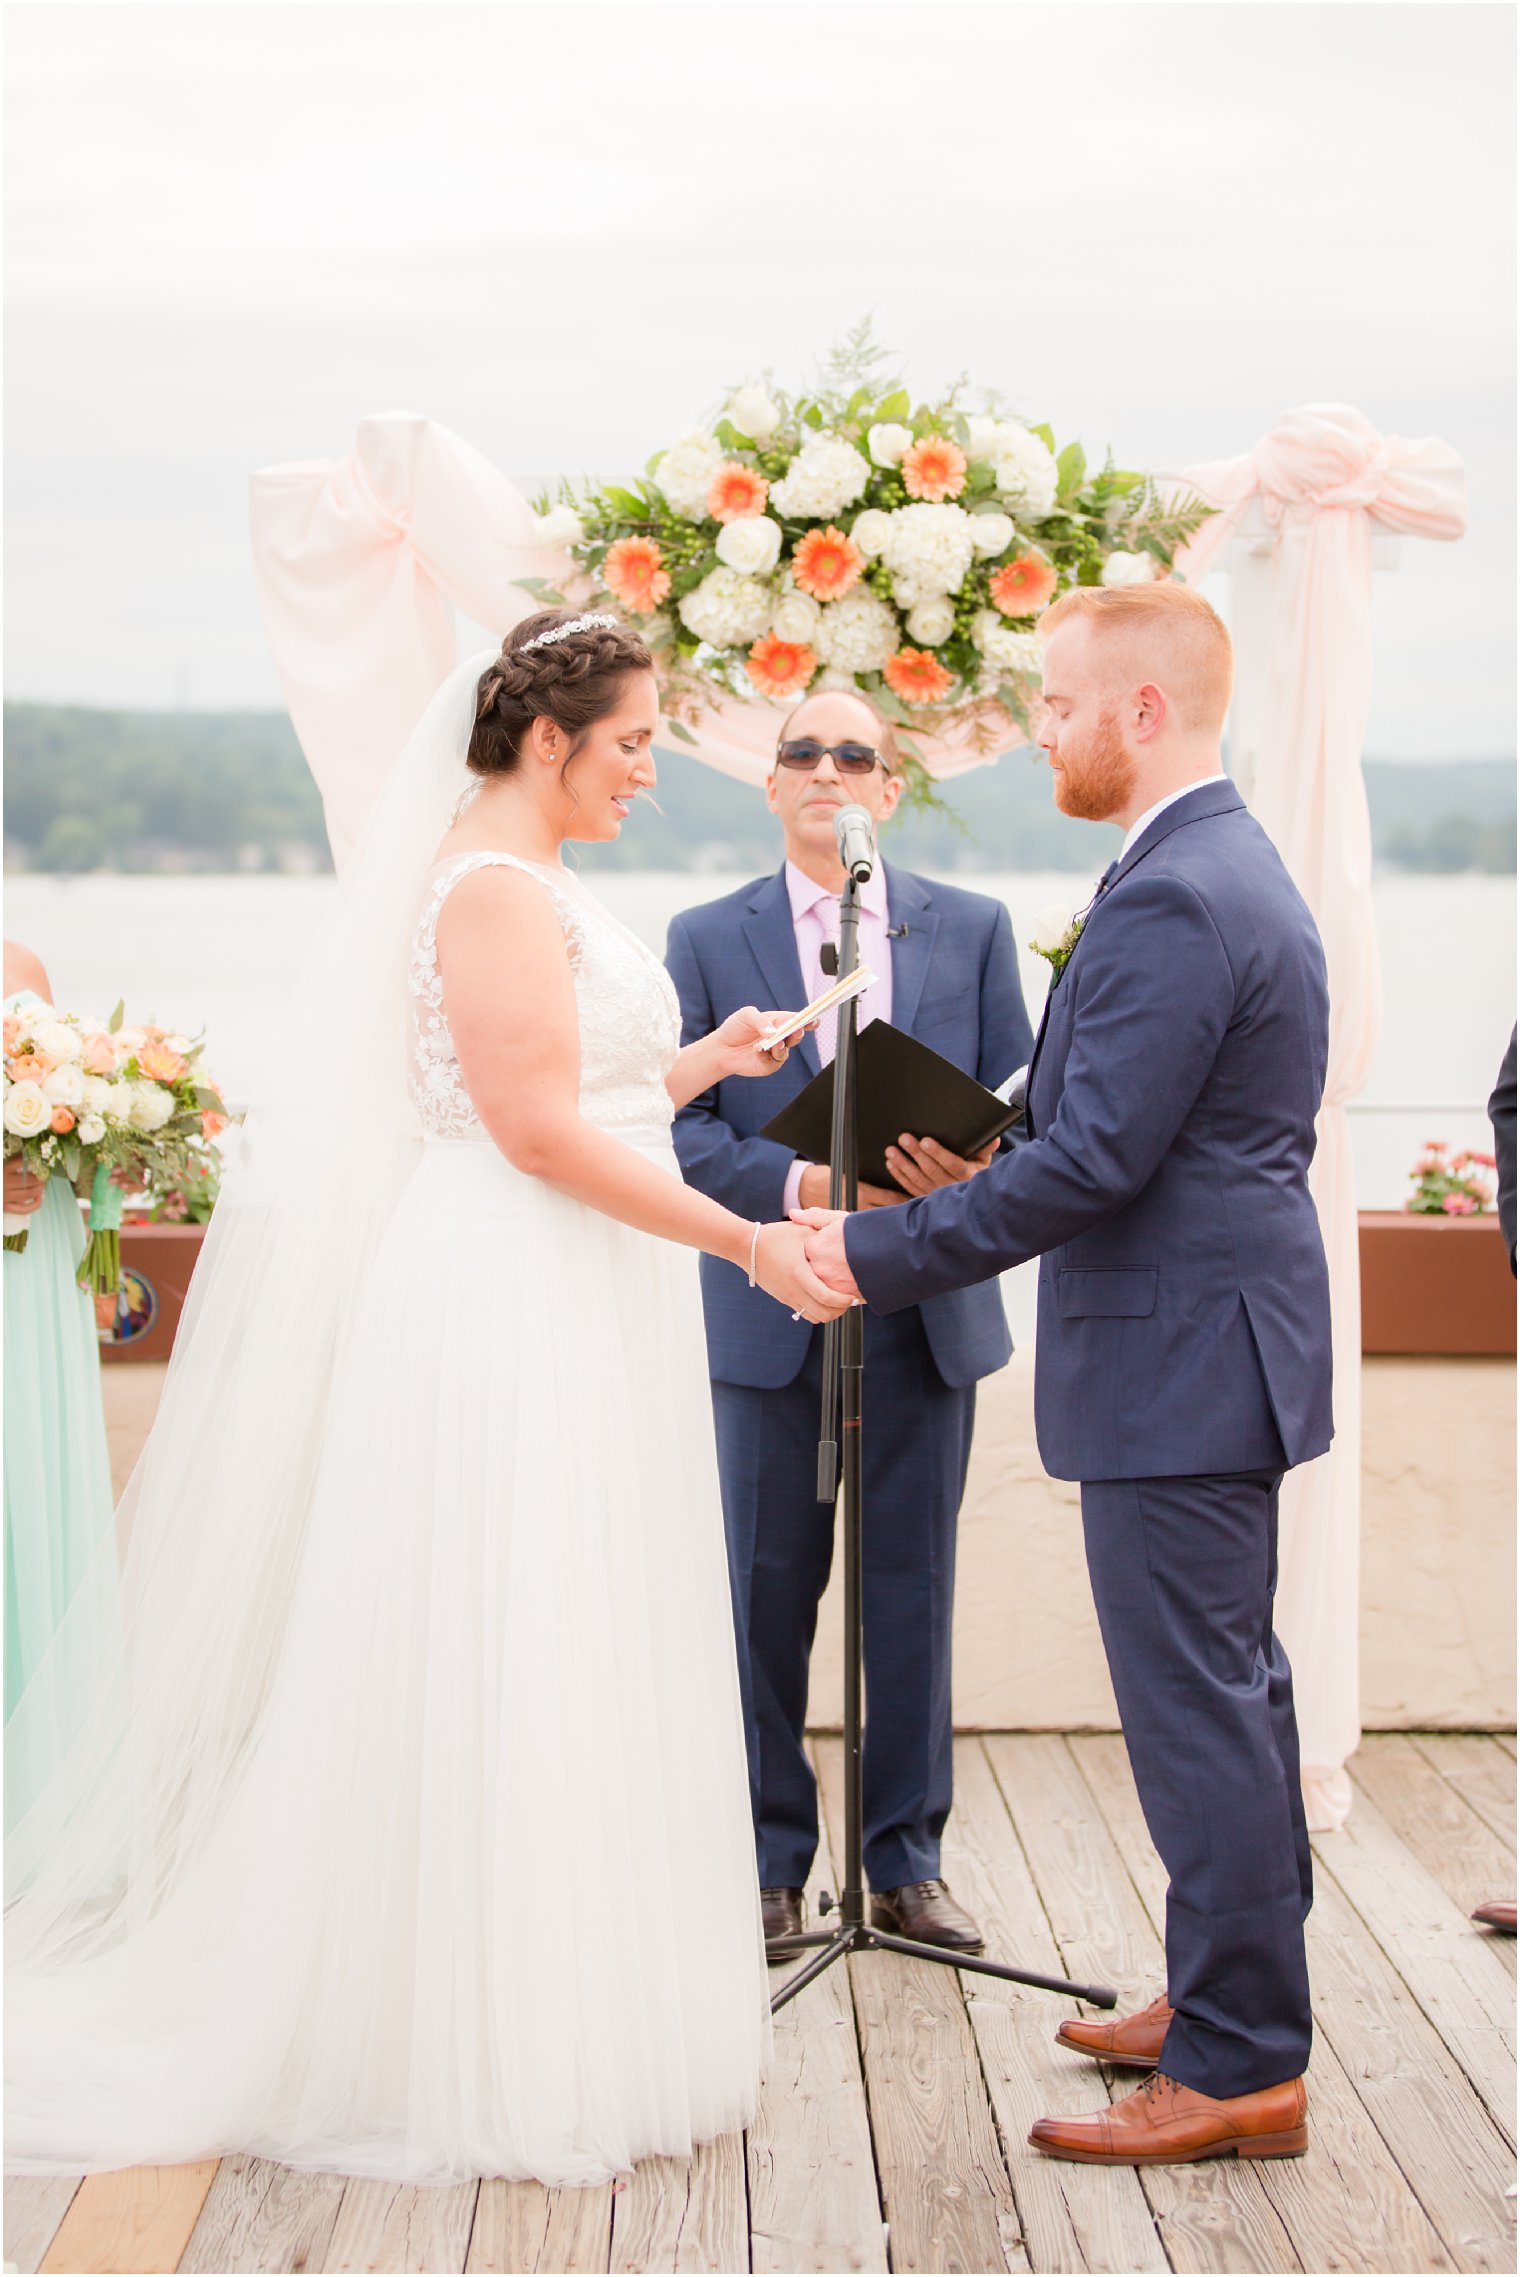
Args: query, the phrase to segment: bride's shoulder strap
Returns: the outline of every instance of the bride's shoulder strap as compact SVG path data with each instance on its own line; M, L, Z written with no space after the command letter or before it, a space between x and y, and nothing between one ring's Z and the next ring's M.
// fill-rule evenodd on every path
M538 883L548 896L561 923L572 968L578 966L584 943L584 912L573 893L558 881L550 869L503 851L482 850L460 854L440 866L431 883L417 932L417 961L436 964L436 932L439 915L450 892L466 876L483 868L494 866L515 869Z

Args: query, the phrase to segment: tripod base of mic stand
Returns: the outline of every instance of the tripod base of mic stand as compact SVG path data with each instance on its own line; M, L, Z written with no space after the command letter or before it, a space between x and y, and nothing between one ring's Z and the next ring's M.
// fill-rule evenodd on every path
M889 1951L956 1969L990 1976L1078 1999L1099 2009L1110 2010L1117 2006L1118 1996L1113 1988L1076 1982L1026 1971L942 1946L906 1939L863 1923L842 1927L836 1932L807 1932L788 1942L799 1950L808 1945L823 1946L771 1999L773 2015L839 1959L849 1953L874 1950Z

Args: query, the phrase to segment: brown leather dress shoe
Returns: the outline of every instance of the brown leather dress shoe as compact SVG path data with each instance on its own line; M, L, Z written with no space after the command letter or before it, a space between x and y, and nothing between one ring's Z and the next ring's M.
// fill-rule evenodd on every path
M1500 1933L1512 1936L1516 1934L1516 1906L1515 1902L1489 1901L1475 1908L1470 1918L1476 1922Z
M1197 2093L1158 2070L1138 2091L1098 2113L1068 2118L1041 2118L1030 2131L1029 2142L1049 2155L1078 2162L1112 2164L1182 2163L1223 2156L1265 2158L1303 2155L1307 2148L1306 2089L1302 2077L1244 2096L1216 2099Z
M942 1946L955 1951L981 1953L985 1943L978 1925L951 1897L944 1879L932 1879L872 1894L871 1925L914 1941Z
M1055 2036L1057 2043L1108 2064L1146 2070L1156 2069L1173 2011L1164 1993L1141 2011L1118 2020L1103 2022L1092 2019L1073 2019L1063 2023Z
M798 1949L795 1940L801 1935L804 1926L803 1893L800 1888L774 1888L761 1890L763 1931L768 1959L790 1958Z

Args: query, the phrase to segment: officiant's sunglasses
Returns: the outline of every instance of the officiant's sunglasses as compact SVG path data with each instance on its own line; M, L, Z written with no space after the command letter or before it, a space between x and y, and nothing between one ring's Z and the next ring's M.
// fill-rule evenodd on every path
M886 766L880 755L874 748L859 742L846 741L831 747L810 737L781 742L776 753L778 765L799 771L815 769L826 755L832 757L841 775L867 775L878 765Z

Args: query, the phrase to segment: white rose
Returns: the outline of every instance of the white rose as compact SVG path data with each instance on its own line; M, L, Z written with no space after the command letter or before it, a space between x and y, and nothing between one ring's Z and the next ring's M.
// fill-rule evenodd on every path
M651 477L676 514L691 521L704 521L709 515L707 500L712 478L726 457L713 435L697 428L679 439L656 463Z
M535 536L539 544L546 547L571 547L582 542L585 532L580 516L572 508L560 504L543 515L535 516L534 527Z
M132 1129L145 1134L161 1129L175 1113L175 1102L170 1094L151 1081L143 1080L132 1085L132 1099L127 1119Z
M976 415L967 418L967 455L970 460L988 461L995 456L997 439L1001 422L991 415Z
M758 444L764 444L773 436L780 421L780 409L762 385L752 384L739 389L727 406L725 416L738 431Z
M789 642L812 643L822 614L819 603L811 596L794 589L785 594L777 604L772 614L772 629L780 638Z
M85 1080L82 1070L75 1064L65 1064L58 1067L44 1079L42 1087L46 1096L54 1106L77 1107L82 1098Z
M861 495L870 481L870 468L854 444L831 432L808 433L786 474L771 486L770 505L786 518L833 520Z
M24 1079L9 1086L5 1096L3 1119L5 1131L22 1138L33 1137L48 1129L51 1121L52 1108L40 1084L30 1079Z
M1050 903L1041 909L1035 921L1031 944L1039 952L1048 955L1060 949L1064 944L1073 922L1073 914L1063 903Z
M87 1075L83 1080L81 1095L81 1104L86 1113L104 1115L116 1095L118 1087L106 1077Z
M1038 677L1043 667L1043 647L1038 634L1017 632L1010 628L995 610L978 612L972 628L972 641L997 673L1029 677Z
M1012 543L1015 533L1015 525L1010 517L1000 512L972 515L972 541L975 552L979 557L989 558L1001 553Z
M838 666L829 666L821 671L810 687L809 693L819 693L828 691L853 692L857 689L857 679L855 674Z
M681 620L698 639L716 648L746 647L770 629L771 595L763 585L724 565L711 571L694 590L681 599L678 610Z
M1155 567L1153 557L1146 553L1134 553L1120 550L1111 553L1104 562L1101 580L1103 585L1110 587L1130 585L1152 581Z
M774 569L779 558L782 536L780 525L765 514L737 518L721 527L715 545L719 560L738 572L748 576L765 575Z
M955 614L953 605L947 597L937 596L920 601L911 610L907 618L907 631L913 640L931 647L941 645L950 635L954 628Z
M76 1135L84 1146L95 1146L102 1142L106 1134L106 1123L100 1115L86 1113L79 1119Z
M911 428L898 423L877 423L870 428L867 439L868 450L874 463L883 467L891 467L899 464L914 440Z
M60 1021L44 1021L34 1028L33 1035L37 1050L57 1062L69 1062L78 1058L82 1050L82 1041L76 1030Z
M880 670L900 645L898 621L893 611L870 590L861 587L823 608L812 644L821 663L849 675Z
M1020 507L1028 519L1042 519L1054 506L1059 486L1059 474L1056 461L1041 439L1017 422L1000 422L995 439L996 459L994 469L998 490Z
M855 519L849 534L862 555L869 559L879 558L890 540L892 521L891 515L880 509L866 509Z

